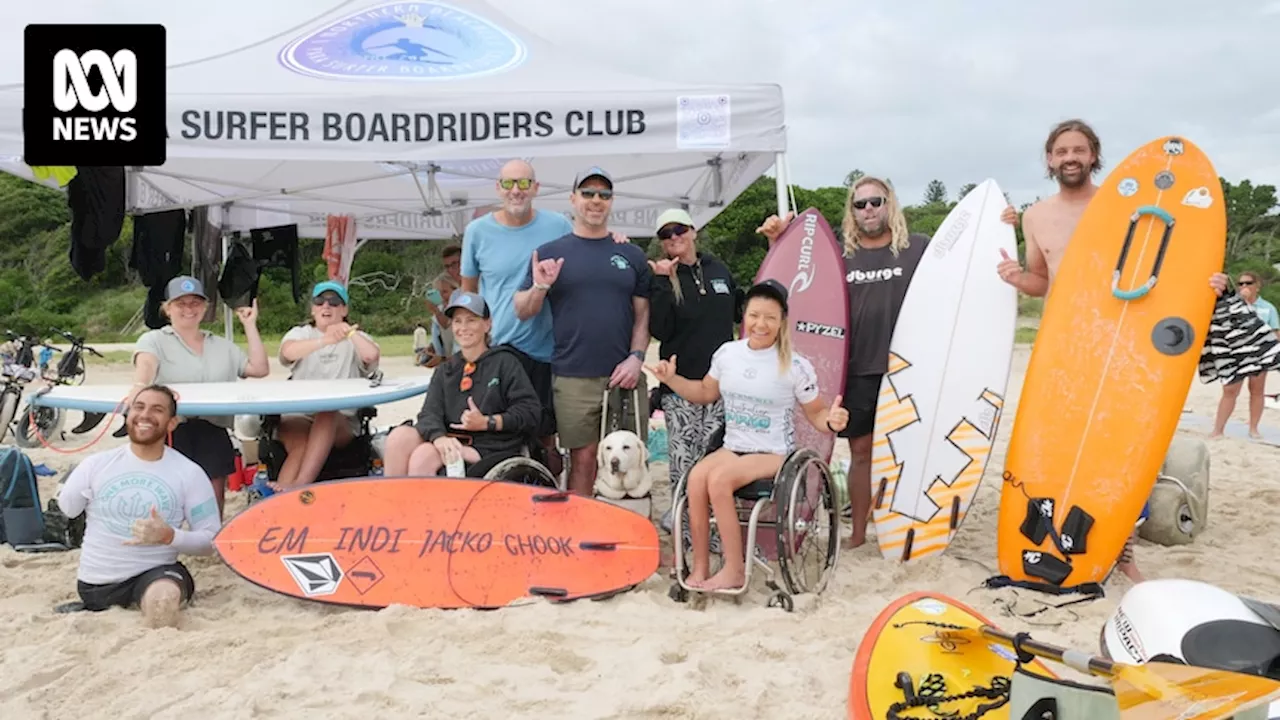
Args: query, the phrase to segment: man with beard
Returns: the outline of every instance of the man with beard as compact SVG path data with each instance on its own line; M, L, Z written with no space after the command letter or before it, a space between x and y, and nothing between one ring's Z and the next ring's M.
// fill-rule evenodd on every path
M593 493L605 393L615 387L631 390L642 419L649 416L642 364L649 344L649 295L652 276L645 253L634 245L611 242L608 224L612 209L613 182L608 172L594 166L575 177L571 198L576 212L572 233L536 248L513 304L520 318L533 317L549 308L553 316L554 352L552 360L555 412L560 444L570 450L569 491L590 497ZM647 442L647 423L642 420L636 431L642 442Z
M492 321L492 346L506 344L516 350L543 408L542 424L538 433L548 452L548 469L557 476L563 469L555 442L557 424L554 409L551 363L554 345L550 307L544 307L526 320L517 316L513 300L528 272L533 251L544 244L573 232L573 225L563 214L533 209L533 201L540 187L533 167L525 160L513 159L501 168L495 187L502 207L470 222L464 230L461 267L461 290L481 294L490 310ZM615 242L629 242L625 235L614 232L610 234Z
M1037 297L1047 296L1071 237L1086 208L1098 189L1091 179L1102 167L1100 140L1092 128L1082 120L1072 119L1060 123L1051 130L1044 146L1047 175L1058 183L1059 192L1032 205L1022 216L1027 264L1024 269L1017 259L1006 256L997 264L997 271L1003 280L1025 294ZM1135 583L1144 579L1136 565L1133 549L1137 534L1136 526L1117 563L1117 568ZM1219 271L1209 277L1209 285L1219 297L1226 290L1227 276ZM1001 217L1005 221L1016 225L1019 216L1013 206L1008 206ZM1147 509L1143 509L1142 519L1146 517Z
M69 519L87 512L86 527L79 563L77 589L85 610L100 611L115 606L140 606L144 621L151 627L175 627L182 604L194 595L194 580L185 566L177 560L179 554L212 555L212 539L221 526L217 503L207 476L200 466L166 445L166 439L178 425L176 396L166 386L152 385L140 390L131 401L126 425L130 444L89 456L73 470L59 493L58 503ZM179 529L185 520L189 529Z
M931 238L909 232L900 204L888 181L865 175L850 187L841 230L844 238L847 297L850 307L850 339L843 405L849 413L848 424L837 436L847 438L852 456L849 477L852 535L843 547L851 549L864 545L871 508L871 464L873 432L882 376L887 372L890 340L906 293L915 270ZM773 245L787 224L774 214L758 229Z

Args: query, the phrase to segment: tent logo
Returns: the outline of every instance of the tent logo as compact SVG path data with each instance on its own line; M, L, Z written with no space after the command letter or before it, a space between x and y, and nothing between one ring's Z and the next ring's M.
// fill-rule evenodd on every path
M444 81L503 72L519 66L527 56L526 48L518 38L492 22L466 11L441 2L391 2L360 10L293 41L280 52L280 62L287 68L301 74L326 79L362 79L424 81Z

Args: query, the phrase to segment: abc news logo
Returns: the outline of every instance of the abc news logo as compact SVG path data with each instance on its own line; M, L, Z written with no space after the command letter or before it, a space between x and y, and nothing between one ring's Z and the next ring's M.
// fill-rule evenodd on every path
M166 157L165 103L166 83L165 30L161 25L27 25L24 37L24 160L28 165L135 166L164 164Z

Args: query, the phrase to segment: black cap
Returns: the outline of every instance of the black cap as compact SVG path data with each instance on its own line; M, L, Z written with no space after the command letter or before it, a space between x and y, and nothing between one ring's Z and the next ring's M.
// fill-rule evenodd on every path
M746 294L746 301L758 296L767 297L776 300L781 306L784 313L789 312L788 303L788 291L781 283L776 280L771 278L767 278L751 287Z

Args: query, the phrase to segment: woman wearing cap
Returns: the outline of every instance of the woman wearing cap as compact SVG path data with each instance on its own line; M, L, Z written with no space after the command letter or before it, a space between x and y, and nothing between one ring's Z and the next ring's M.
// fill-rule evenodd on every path
M230 340L201 329L200 323L206 311L208 300L200 280L189 276L178 276L169 281L160 311L171 320L169 325L143 334L138 340L133 358L135 369L135 382L126 407L132 404L132 395L151 384L171 385L176 383L231 382L247 377L264 378L271 372L268 357L256 325L258 310L256 298L249 306L236 308L248 345L248 355ZM227 431L233 424L234 416L186 417L172 434L172 447L199 465L210 478L221 516L227 477L235 470L235 451Z
M653 273L650 294L650 335L660 341L660 357L676 357L675 373L684 378L699 382L710 368L712 356L721 345L734 340L734 324L741 319L743 292L736 284L729 269L716 257L699 251L696 246L697 233L690 214L679 208L666 210L658 219L655 233L667 258L649 263ZM720 400L704 405L691 403L661 383L650 406L662 408L668 435L669 474L672 489L706 451L708 442L723 424L724 408ZM671 517L669 509L660 522L666 531L671 531Z
M839 432L847 425L848 413L837 396L829 407L822 401L812 363L792 351L786 288L771 278L752 287L746 294L742 339L723 344L715 353L705 377L698 382L676 375L674 356L649 369L655 376L688 402L705 405L723 399L726 421L723 446L700 460L690 472L687 487L691 539L695 561L686 582L693 587L709 590L740 588L745 579L745 553L733 493L756 480L776 474L786 456L795 449L793 414L796 403L800 403L811 425L824 431ZM710 518L709 509L715 513L723 551L724 567L708 579Z
M335 380L364 377L377 370L380 359L380 347L370 336L348 322L349 295L346 288L332 280L315 284L312 295L311 321L293 328L283 337L279 351L279 361L283 367L291 369L290 380ZM314 482L333 448L347 446L359 431L359 421L354 410L319 412L313 415L286 415L281 418L278 435L287 455L272 489L287 490Z
M518 356L508 346L489 347L490 312L483 298L474 292L455 291L446 309L458 351L435 370L415 425L403 424L390 432L385 445L385 471L387 476L438 476L443 466L462 460L467 477L481 477L500 461L522 454L532 443L542 415L542 407Z

